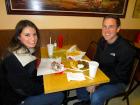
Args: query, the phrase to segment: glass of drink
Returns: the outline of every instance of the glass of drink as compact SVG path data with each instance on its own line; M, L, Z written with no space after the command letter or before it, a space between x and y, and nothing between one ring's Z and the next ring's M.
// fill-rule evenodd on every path
M47 44L48 53L48 57L51 58L53 57L54 47L54 45L52 44Z
M89 64L89 76L92 78L94 78L96 75L97 70L99 65L99 63L95 61L90 61Z

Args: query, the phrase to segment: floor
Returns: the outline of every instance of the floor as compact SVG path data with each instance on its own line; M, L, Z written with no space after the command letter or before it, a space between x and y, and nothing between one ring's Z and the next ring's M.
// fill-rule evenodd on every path
M129 99L130 105L140 105L140 85L129 97ZM122 101L121 98L114 98L116 99L112 99L109 103L108 105L127 105L126 102L127 101ZM72 104L76 102L79 100L73 100L75 101L71 101L67 104L70 105L74 105ZM76 94L74 89L73 91L71 91L70 95L72 96Z

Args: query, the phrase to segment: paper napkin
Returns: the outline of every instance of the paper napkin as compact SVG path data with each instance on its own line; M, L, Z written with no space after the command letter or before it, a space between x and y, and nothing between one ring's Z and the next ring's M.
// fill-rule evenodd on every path
M67 72L67 77L68 81L74 80L79 81L85 80L85 77L83 73L77 73Z

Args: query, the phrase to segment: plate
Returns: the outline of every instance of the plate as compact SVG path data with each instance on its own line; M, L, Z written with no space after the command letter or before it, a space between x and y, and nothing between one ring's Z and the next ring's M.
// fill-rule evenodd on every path
M80 70L84 70L89 69L89 61L85 60L79 60L77 61L73 60L69 62L71 63L70 64L71 68Z
M62 73L64 70L64 65L54 61L54 62L51 63L51 68L54 72L58 74L58 73Z

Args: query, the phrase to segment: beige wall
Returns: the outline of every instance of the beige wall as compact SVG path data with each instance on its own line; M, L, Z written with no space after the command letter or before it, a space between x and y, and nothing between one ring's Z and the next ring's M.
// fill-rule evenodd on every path
M41 29L100 29L101 27L102 17L91 17L69 16L57 16L39 15L7 15L5 4L5 0L0 0L0 30L5 29L14 29L15 26L18 21L22 19L28 19L32 21ZM125 29L140 29L140 19L136 19L132 18L133 11L135 3L135 0L129 0L126 16L125 18L122 18L122 28Z

